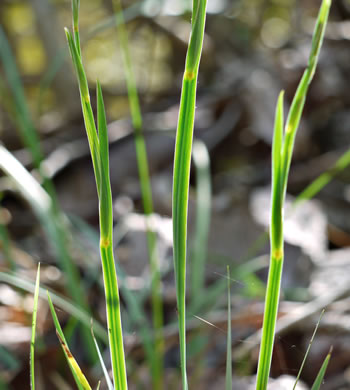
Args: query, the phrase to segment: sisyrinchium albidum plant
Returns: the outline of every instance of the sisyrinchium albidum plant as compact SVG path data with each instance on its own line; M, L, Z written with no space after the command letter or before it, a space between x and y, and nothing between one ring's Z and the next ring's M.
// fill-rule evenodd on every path
M99 201L100 229L100 250L104 282L106 301L109 343L115 389L121 390L127 389L127 380L122 327L118 284L113 249L113 227L112 198L109 173L109 148L106 117L101 86L97 81L97 129L90 99L89 89L83 65L81 53L79 31L79 0L73 0L73 34L67 29L65 30L70 52L78 80L82 108L86 131L88 139L96 181L96 185Z
M295 138L303 110L308 89L315 72L319 54L322 44L331 4L331 0L323 0L316 23L312 41L312 45L307 68L302 77L292 102L286 122L284 124L283 103L283 92L280 93L277 104L272 151L272 179L271 202L270 239L271 255L265 302L264 316L256 385L256 390L265 390L267 387L271 363L274 341L275 329L281 284L281 280L284 256L283 215L284 203Z
M192 147L194 122L198 72L202 49L206 14L206 0L193 0L192 23L192 29L186 59L185 69L183 80L176 137L173 176L173 201L172 205L173 213L173 252L175 272L180 346L180 355L182 379L182 386L184 390L188 388L187 382L186 365L186 262L187 240L187 222L190 167Z

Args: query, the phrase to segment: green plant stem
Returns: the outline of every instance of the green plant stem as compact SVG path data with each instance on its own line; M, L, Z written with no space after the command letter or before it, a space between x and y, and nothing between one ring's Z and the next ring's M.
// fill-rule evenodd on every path
M186 268L187 232L188 198L191 154L192 148L193 132L198 71L203 42L206 10L206 0L195 0L193 4L192 27L192 31L186 58L186 62L181 94L175 149L173 180L173 251L177 297L178 318L179 324L180 352L182 379L182 386L184 390L188 389L186 370Z
M122 390L127 389L127 384L126 369L123 344L120 340L120 335L122 335L122 328L120 312L120 302L118 286L114 261L113 248L111 243L106 246L101 239L101 243L100 247L106 298L108 326L108 332L110 340L111 348L110 347L114 379L114 384L118 390ZM116 348L112 348L113 344Z
M153 214L153 204L146 146L142 129L142 117L138 94L130 54L127 34L121 2L120 0L113 0L115 10L117 31L122 53L124 71L126 79L130 109L134 132L137 163L140 181L141 194L144 212L147 217ZM160 390L163 386L163 374L164 338L163 331L164 321L163 316L162 287L157 250L157 236L150 225L148 217L146 220L146 234L150 264L151 284L151 293L153 324L155 332L155 358L150 362L152 371L153 389Z
M119 390L128 390L122 328L119 293L113 249L113 221L112 198L109 169L109 149L107 123L101 87L97 81L97 119L98 133L96 129L95 120L91 105L88 85L86 76L82 62L78 24L79 1L73 0L73 20L74 36L66 29L66 35L72 59L77 75L79 86L83 116L92 159L99 202L100 234L100 250L105 290L109 341L114 381L114 386Z
M35 347L36 325L37 318L38 300L39 295L40 273L40 262L38 265L36 281L35 287L34 298L33 310L32 319L32 327L30 351L30 370L31 390L35 390L35 372L34 367Z
M302 77L292 102L285 127L285 133L283 133L284 116L283 111L283 91L280 95L277 103L272 153L272 175L270 237L270 265L266 292L263 325L256 386L256 390L265 390L267 387L271 364L278 307L281 284L281 278L284 258L283 247L284 243L283 228L283 213L285 197L295 138L305 103L307 92L315 72L319 54L322 44L331 4L331 0L323 0L317 19L312 41L312 45L307 68Z

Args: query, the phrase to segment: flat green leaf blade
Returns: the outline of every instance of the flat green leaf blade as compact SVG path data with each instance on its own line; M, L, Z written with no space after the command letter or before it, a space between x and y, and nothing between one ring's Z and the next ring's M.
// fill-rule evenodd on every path
M189 187L190 165L192 146L193 132L195 109L197 80L199 63L203 42L205 20L206 0L203 0L199 3L194 1L192 18L193 24L186 60L185 70L182 87L175 150L173 178L173 199L172 203L173 217L173 251L179 320L180 355L182 378L182 386L184 390L187 390L186 359L186 306L185 302L186 282L186 266L187 232L188 198Z
M331 0L323 0L318 16L314 30L311 49L308 64L300 82L292 102L287 120L285 134L285 140L283 148L283 177L284 181L283 186L284 192L286 189L288 176L291 160L296 133L298 129L306 98L307 91L315 73L319 55L323 41L331 5Z
M72 0L72 5L73 23L74 39L78 54L81 58L80 36L79 38L79 14L80 0Z
M226 374L225 389L228 390L232 390L232 351L231 320L232 322L231 315L231 300L230 281L231 283L230 270L228 265L227 268L227 282L228 298L227 331L227 345L226 368Z
M82 61L75 43L70 31L66 27L65 31L69 49L77 76L81 100L84 121L90 149L96 181L98 195L100 192L100 185L101 181L100 174L100 167L99 146L95 122L92 109L91 107L89 90L86 75L83 66Z
M330 357L331 359L332 348L331 348L323 363L312 387L311 390L319 390L323 382L324 377L329 363Z
M283 173L281 168L282 164L282 155L283 133L284 120L283 105L284 92L282 90L278 99L276 109L274 131L272 150L272 199L271 222L271 228L270 226L271 233L272 247L277 248L282 248L282 214L283 192L282 194Z
M66 345L68 344L67 343L64 335L62 330L55 310L50 296L48 292L47 291L48 300L50 309L54 323L56 330L58 336L62 346L63 347L62 342ZM69 366L76 383L79 390L86 390L87 388L81 383L80 379L75 370L70 359L68 357L67 352L65 348L63 348L64 353L66 357Z
M30 369L31 385L31 389L34 390L35 388L35 380L34 359L35 346L36 324L37 317L38 299L39 295L40 275L40 262L38 265L36 281L35 285L34 300L33 308L32 321L32 327L30 351Z
M92 390L86 378L75 359L70 351L68 346L64 340L61 337L58 331L56 329L56 333L63 349L68 362L71 368L75 373L81 385L84 390Z
M93 339L96 349L100 362L107 384L108 390L114 390L114 388L110 378L106 367L104 363L103 358L101 353L96 339L94 335L93 328L94 327L91 327L91 331Z
M100 223L101 239L106 240L111 240L112 238L113 217L112 210L112 197L110 184L109 165L109 147L106 116L101 86L99 82L97 82L97 116L99 144L100 168L100 200L99 204L100 208Z

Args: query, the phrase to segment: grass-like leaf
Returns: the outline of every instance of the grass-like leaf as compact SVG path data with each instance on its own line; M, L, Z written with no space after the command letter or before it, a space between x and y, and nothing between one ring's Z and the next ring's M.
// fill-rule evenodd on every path
M107 369L103 360L102 354L101 353L96 339L94 335L93 328L91 325L91 332L92 336L96 349L100 362L107 384L108 390L114 390L114 388L109 376ZM98 386L99 388L99 385Z
M123 390L127 389L127 381L122 329L120 307L120 301L116 270L113 249L113 229L112 198L109 174L109 159L107 127L102 91L99 83L97 83L97 114L98 132L97 134L95 121L90 101L89 90L79 47L80 43L78 24L78 8L79 4L73 2L73 17L74 39L68 29L65 29L69 48L73 63L77 74L83 114L93 165L99 202L100 226L100 250L105 290L109 340L112 366L113 370L114 386L119 390Z
M137 162L141 191L142 202L145 215L148 216L153 213L153 201L146 146L143 134L142 125L142 117L141 110L129 47L128 37L124 17L121 0L114 0L113 3L115 11L118 36L122 55L124 72L126 80L130 110L134 133ZM162 287L157 248L157 236L146 218L146 235L147 241L151 275L151 294L153 325L155 337L153 357L149 363L151 367L153 390L161 390L164 385L164 369L163 365L164 355L164 338L163 331L164 321L163 316Z
M82 308L65 297L61 296L53 291L48 289L44 286L39 288L39 296L43 299L47 299L47 291L49 291L50 296L54 304L74 317L85 327L90 328L91 316ZM13 273L5 272L0 272L0 282L9 284L17 288L31 293L35 293L35 286L33 282L23 277L24 276L19 277ZM94 321L94 330L96 334L103 342L108 343L108 337L107 333L102 325L98 321Z
M314 339L318 329L320 322L325 311L326 310L323 310L320 316L313 333L308 346L298 373L295 383L293 387L293 390L295 390L298 382L299 380L304 366L308 355L312 345Z
M232 321L231 314L231 278L229 266L227 268L227 283L228 297L227 326L227 343L226 366L226 374L225 389L228 390L232 390L232 349L231 322Z
M321 46L323 39L331 4L331 0L323 0L317 19L312 41L311 51L307 68L302 77L291 105L285 128L285 132L283 135L283 94L281 93L277 103L273 146L272 151L272 177L270 239L271 252L270 259L270 264L265 301L265 307L256 386L256 390L263 390L267 388L273 350L275 329L278 307L284 255L283 250L283 214L284 202L295 137L297 131L304 106L308 89L314 75Z
M33 161L33 165L38 171L42 180L42 186L49 196L50 200L47 208L39 210L42 211L40 220L49 236L49 240L53 247L57 258L60 262L67 277L67 289L74 300L79 306L84 306L87 311L88 307L83 290L77 267L72 259L70 254L69 241L67 232L67 227L64 222L65 218L60 208L53 183L47 175L42 165L44 155L40 145L40 139L31 114L20 75L16 65L15 58L2 28L0 26L0 59L2 63L11 94L4 90L2 82L1 81L0 95L5 102L9 101L13 104L7 104L10 116L13 120L24 144L30 153ZM83 332L90 361L94 363L96 359L94 348L89 335L88 329L84 328ZM32 197L29 190L23 192L27 199ZM21 181L22 177L18 176L16 181ZM11 175L12 169L8 169L9 174Z
M48 300L50 309L56 330L56 333L59 339L61 344L67 361L79 390L84 390L91 389L80 369L80 368L73 357L68 348L66 340L62 330L55 310L50 296L47 291Z
M186 266L187 232L188 198L189 186L190 166L192 146L197 82L199 63L201 55L203 42L206 11L206 0L193 0L192 25L192 30L186 60L185 70L183 80L176 138L173 178L173 241L174 249L173 253L174 261L179 322L180 353L182 380L182 386L184 390L188 389L186 370L186 325L185 321L186 317L185 306L186 284Z
M86 378L75 359L70 351L68 346L65 341L61 338L60 333L56 330L57 337L58 337L61 344L63 350L71 368L74 372L83 389L86 390L91 390L91 387L88 382Z
M38 301L39 294L40 278L40 262L38 265L36 281L35 285L34 298L33 310L32 319L32 327L30 351L30 369L31 389L34 390L35 388L35 379L34 358L35 346L36 324L37 317Z
M306 98L309 86L314 76L320 51L323 41L325 31L328 19L329 12L331 5L331 0L323 0L321 6L316 23L313 35L311 49L307 67L302 77L292 102L289 112L285 128L285 134L282 154L283 170L281 173L283 177L283 190L286 191L287 184L294 144L295 137L298 129Z
M312 390L319 390L323 382L324 377L331 357L332 352L332 348L331 348L324 361L316 378L311 389Z

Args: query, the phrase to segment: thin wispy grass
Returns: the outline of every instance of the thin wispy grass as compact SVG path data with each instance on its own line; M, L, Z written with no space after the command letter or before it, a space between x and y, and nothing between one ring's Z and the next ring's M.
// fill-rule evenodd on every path
M297 376L292 390L295 390L299 380L306 361L307 357L309 353L314 339L316 334L321 320L325 311L326 310L322 310L321 314L318 321L316 325L305 354Z
M32 315L31 339L30 350L30 378L31 390L35 390L35 366L34 362L35 352L36 327L37 318L38 302L39 295L40 277L40 262L38 265L37 274L34 293L34 299Z
M140 103L132 63L129 47L129 43L127 31L125 23L121 0L113 0L119 44L120 45L127 88L130 111L134 133L137 163L142 200L144 212L147 217L153 214L153 201L146 146L142 128L143 124ZM163 316L162 287L157 248L157 236L149 222L149 218L146 218L146 234L150 266L151 282L151 294L153 325L155 337L154 350L150 363L151 367L153 387L156 390L160 390L164 385L164 369L163 365L164 355L164 338L163 331L164 321Z
M42 285L39 289L39 297L47 301L47 292L48 290L53 303L62 310L69 314L80 322L80 324L90 329L91 325L91 318L90 314L66 297L60 295L47 287ZM35 294L35 284L31 280L27 279L23 276L19 276L12 272L4 272L0 271L0 282L6 283L19 289L31 293ZM93 327L95 333L101 341L107 344L108 342L108 336L106 331L100 322L94 319Z
M45 170L42 164L44 157L41 147L40 139L29 108L21 78L16 65L15 59L5 34L0 25L0 59L3 65L9 92L5 87L4 83L0 82L1 86L0 91L0 97L5 102L10 117L13 121L18 131L22 141L31 155L34 167L38 172L42 182L42 186L50 198L45 213L42 209L40 219L44 224L50 243L53 247L57 259L62 266L67 278L67 289L76 303L88 310L88 307L83 289L83 284L80 278L78 269L71 257L69 241L65 219L58 202L54 184L46 174ZM96 362L97 358L95 351L88 329L84 328L83 333L89 358L92 363ZM12 172L11 165L6 165L7 173L13 178L15 177L18 182L22 180L21 176L17 176L18 172ZM22 192L25 195L30 197L30 190ZM32 200L25 197L30 202Z
M203 43L206 12L206 0L194 0L192 14L192 29L187 54L181 94L175 149L173 179L173 201L172 205L173 215L173 252L175 272L178 316L179 322L180 354L182 381L182 386L184 390L188 388L187 382L186 365L186 265L188 200L190 168L192 145L198 72Z
M308 65L302 77L292 102L285 126L285 131L283 131L284 125L283 102L283 92L280 93L277 104L272 152L272 179L271 202L270 241L271 251L269 272L266 292L264 316L256 385L256 390L265 390L267 387L271 363L280 290L284 255L283 216L284 203L295 138L303 110L308 89L315 72L319 54L322 44L331 4L331 0L323 0L316 23L314 31Z
M227 307L228 305L227 316L227 344L226 349L227 347L226 358L226 371L225 386L225 390L232 390L232 346L231 323L232 320L231 315L231 282L230 269L227 265L227 289L228 293L227 301L228 299Z
M105 365L102 355L93 331L93 326L91 326L91 331L92 337L94 341L96 348L97 353L99 358L101 367L102 367L103 373L105 377L108 390L114 390L114 388L109 376L108 371Z

